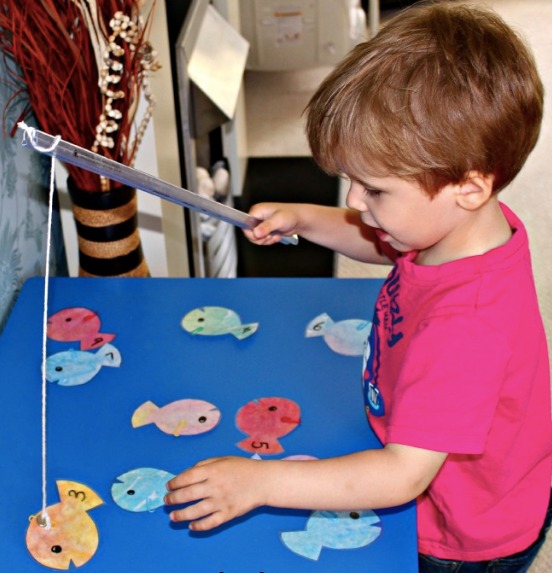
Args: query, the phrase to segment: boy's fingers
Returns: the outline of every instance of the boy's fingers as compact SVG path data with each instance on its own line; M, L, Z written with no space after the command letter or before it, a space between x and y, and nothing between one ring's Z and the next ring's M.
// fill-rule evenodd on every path
M177 475L166 483L166 488L168 492L181 490L185 488L188 488L197 484L201 484L204 480L202 473L197 471L193 468L181 473Z
M189 524L189 528L193 531L206 531L212 529L221 525L227 520L223 518L221 512L215 512L202 519L194 521Z
M274 244L280 241L281 235L280 233L273 233L265 234L263 233L261 237L256 236L253 230L248 230L250 231L245 231L245 237L253 243L257 245L265 246Z
M218 457L214 457L199 461L193 466L177 475L166 483L166 488L169 493L173 491L186 490L195 485L202 484L206 481L207 475L203 469L203 467L218 461L222 458Z
M215 509L211 501L207 499L208 500L202 500L192 505L190 505L184 508L176 509L170 512L170 517L171 521L175 522L192 521L201 519L213 513Z
M251 230L253 235L256 239L263 239L269 237L273 232L278 231L277 227L274 225L274 221L272 219L265 221L263 221Z
M176 490L187 485L186 478L183 474L179 474L170 480L166 483L166 487L167 491L171 491Z
M292 213L289 209L282 209L279 204L261 203L253 206L248 214L261 222L251 230L253 235L256 239L262 239L273 234L284 234L291 231L294 224L294 217Z
M167 505L175 505L184 504L204 499L206 496L206 492L202 483L199 483L176 489L168 492L164 498L164 503Z

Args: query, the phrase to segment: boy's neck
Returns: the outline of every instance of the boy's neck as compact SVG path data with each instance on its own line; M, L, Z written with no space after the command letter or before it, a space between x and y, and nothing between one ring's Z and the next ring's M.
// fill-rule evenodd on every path
M512 230L499 204L498 198L495 194L483 205L475 211L466 212L461 222L453 233L439 243L425 250L418 253L415 260L416 264L427 266L434 266L474 256L482 255L491 250L501 246L508 242L512 235Z

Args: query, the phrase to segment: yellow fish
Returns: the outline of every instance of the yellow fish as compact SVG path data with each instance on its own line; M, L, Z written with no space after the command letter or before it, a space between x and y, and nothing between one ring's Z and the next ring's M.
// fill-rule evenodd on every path
M40 513L31 517L26 537L27 548L35 560L45 566L55 569L69 569L72 562L77 568L88 562L97 550L99 539L98 531L96 525L86 512L102 504L103 500L92 490L88 486L72 481L61 480L56 482L61 503L46 507L46 513L49 519L49 525Z

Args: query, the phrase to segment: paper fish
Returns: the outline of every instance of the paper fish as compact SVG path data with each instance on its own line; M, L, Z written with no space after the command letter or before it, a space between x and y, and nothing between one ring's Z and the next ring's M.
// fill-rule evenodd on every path
M163 470L146 467L142 467L127 472L117 477L111 488L111 492L113 499L117 505L126 510L133 512L153 512L155 509L164 505L164 496L166 493L166 483L176 475Z
M280 537L284 544L292 551L304 557L314 560L318 559L323 547L334 549L354 549L367 546L375 541L380 535L382 531L380 518L371 510L361 511L316 511L311 513L304 531L281 532Z
M326 343L334 352L345 355L352 356L359 356L363 355L372 324L371 321L359 319L349 319L337 322L334 322L328 314L322 313L309 322L306 329L306 337L310 337L323 336Z
M221 412L217 407L210 403L203 400L189 399L182 399L170 403L160 408L151 401L145 402L135 410L131 420L132 426L137 427L154 423L161 431L176 436L201 434L211 430L220 422Z
M258 323L242 324L239 316L232 310L226 308L214 306L204 306L191 311L184 316L181 322L182 328L193 335L221 335L230 334L241 340L250 336L256 332L259 325Z
M75 567L80 567L90 560L95 553L99 543L99 535L96 525L86 512L104 503L102 499L86 485L70 481L57 481L60 503L47 507L46 512L50 522L49 527L47 522L40 513L31 517L26 536L27 547L34 559L43 565L55 569L69 569L71 562Z
M121 363L121 356L119 351L112 345L106 344L95 353L87 351L81 351L72 349L54 354L48 357L46 361L46 377L49 382L55 382L62 386L74 386L83 384L89 382L100 370L104 366L115 367L119 367Z
M99 332L101 324L99 317L96 312L85 308L74 307L61 310L48 318L47 334L50 339L65 342L80 341L80 350L87 350L99 347L110 342L115 338L116 334L108 334Z
M238 428L249 436L237 444L240 448L251 453L270 454L281 453L283 449L277 438L281 437L289 433L301 423L299 406L291 400L279 397L265 397L252 401L240 408L236 416L236 424Z

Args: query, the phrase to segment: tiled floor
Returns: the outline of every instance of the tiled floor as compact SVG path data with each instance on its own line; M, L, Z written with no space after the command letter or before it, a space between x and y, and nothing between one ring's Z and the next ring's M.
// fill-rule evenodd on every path
M552 199L549 191L552 186L552 118L550 109L552 99L552 0L479 0L479 4L489 5L495 9L526 38L533 49L546 90L545 120L539 142L523 170L510 187L502 193L502 200L510 205L526 223L531 240L535 275L546 328L552 342L552 266L549 262L552 249L551 231L552 227ZM246 77L246 100L248 123L248 151L250 156L309 155L308 146L302 130L303 126L302 112L311 94L330 69L325 67L303 71L283 72L247 72ZM363 264L341 257L336 257L335 276L348 277L383 276L388 269ZM530 573L550 573L552 569L552 534L532 568Z

